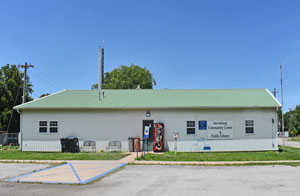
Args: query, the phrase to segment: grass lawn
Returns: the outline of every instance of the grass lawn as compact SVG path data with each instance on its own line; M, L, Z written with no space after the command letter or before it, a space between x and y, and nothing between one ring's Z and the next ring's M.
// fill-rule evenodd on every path
M200 153L194 152L178 152L175 156L175 152L166 152L162 154L146 154L146 160L163 161L264 161L287 160L300 160L300 149L296 148L288 147L284 147L284 152L276 152L272 151L262 152L198 152ZM137 159L141 161L141 158Z
M300 142L300 138L293 138L288 140L286 141L289 141Z
M18 147L10 147L4 146L6 147L0 147L0 159L9 160L118 160L128 155L126 155L119 152L109 152L89 153L82 152L78 153L72 153L50 152L23 152L18 150Z

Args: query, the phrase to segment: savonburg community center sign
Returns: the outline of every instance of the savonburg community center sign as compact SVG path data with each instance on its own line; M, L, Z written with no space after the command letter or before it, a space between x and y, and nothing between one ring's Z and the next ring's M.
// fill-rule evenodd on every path
M233 121L207 121L207 127L208 139L212 140L215 139L233 139Z

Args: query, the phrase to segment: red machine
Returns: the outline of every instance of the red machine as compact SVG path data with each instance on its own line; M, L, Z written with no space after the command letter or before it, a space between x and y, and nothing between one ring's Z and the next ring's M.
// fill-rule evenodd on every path
M162 123L155 123L154 126L154 141L153 148L154 152L163 152L164 150L163 142L164 132L164 124Z

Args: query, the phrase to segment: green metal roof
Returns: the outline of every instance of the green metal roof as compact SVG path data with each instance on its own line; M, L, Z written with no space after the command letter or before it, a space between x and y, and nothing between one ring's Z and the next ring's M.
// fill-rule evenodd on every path
M183 89L165 89L155 90L151 89L143 90L108 90L104 90L104 98L99 101L99 92L96 90L66 90L41 98L32 101L15 107L13 109L99 109L103 108L112 109L134 109L143 108L147 109L156 108L237 108L260 107L281 107L280 103L275 99L267 89Z

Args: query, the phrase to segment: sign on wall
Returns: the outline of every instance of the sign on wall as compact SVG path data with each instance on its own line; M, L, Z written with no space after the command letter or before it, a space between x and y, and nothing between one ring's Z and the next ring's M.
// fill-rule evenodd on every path
M207 129L208 139L215 140L220 140L233 139L233 121L207 121Z
M199 123L199 130L206 130L207 128L207 121L203 120L201 120L197 123Z

